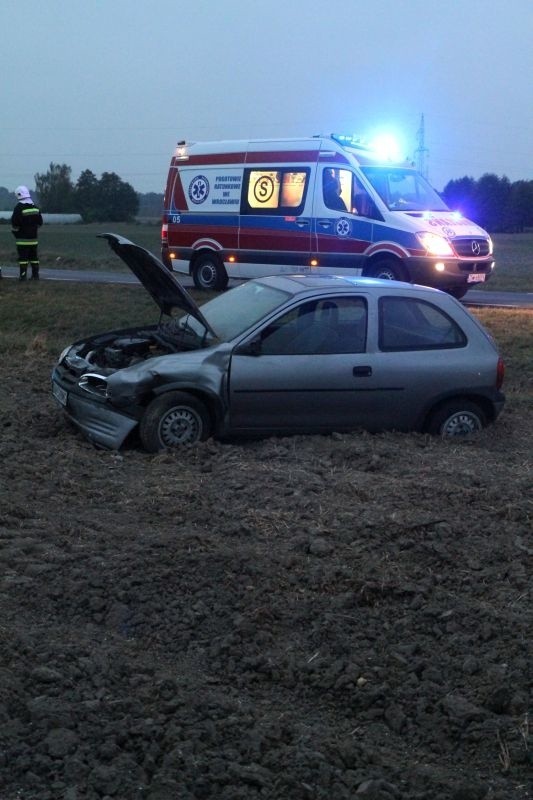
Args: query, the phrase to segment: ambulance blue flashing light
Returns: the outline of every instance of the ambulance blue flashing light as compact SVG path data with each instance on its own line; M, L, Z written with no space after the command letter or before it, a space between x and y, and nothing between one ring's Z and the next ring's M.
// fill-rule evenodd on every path
M331 138L342 146L346 146L355 148L371 152L372 148L368 142L361 137L359 137L341 134L336 134L332 133Z
M340 134L331 134L331 138L342 146L352 147L361 151L365 151L368 155L380 160L390 162L400 162L403 160L399 154L399 147L397 141L391 135L380 135L370 142L361 137L352 136Z

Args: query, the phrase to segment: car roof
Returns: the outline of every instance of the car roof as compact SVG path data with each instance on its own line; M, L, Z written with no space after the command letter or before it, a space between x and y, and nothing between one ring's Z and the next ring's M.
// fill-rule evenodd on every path
M428 287L401 281L394 281L382 279L340 275L319 275L306 273L302 274L269 276L255 279L255 281L295 294L307 291L314 291L334 290L343 292L356 289L362 291L374 292L397 290L408 290L409 292L432 293L442 294L439 290Z

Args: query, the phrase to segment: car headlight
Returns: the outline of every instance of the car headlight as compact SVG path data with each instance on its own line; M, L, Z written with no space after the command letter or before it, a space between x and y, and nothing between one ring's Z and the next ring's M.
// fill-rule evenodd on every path
M85 373L78 382L79 387L83 390L91 394L96 395L102 398L106 397L107 393L107 381L106 377L96 373Z
M71 345L67 345L61 353L57 361L58 366L59 365L67 355L71 349Z
M443 237L437 234L429 232L421 232L416 234L419 241L426 250L428 254L441 257L446 256L453 256L454 252L449 242Z

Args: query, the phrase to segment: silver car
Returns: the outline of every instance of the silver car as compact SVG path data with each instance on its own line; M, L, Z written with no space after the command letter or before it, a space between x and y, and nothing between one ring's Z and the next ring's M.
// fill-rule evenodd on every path
M216 437L365 430L423 431L447 437L472 434L496 419L503 406L503 363L489 334L457 300L437 290L393 281L347 277L303 275L267 277L246 282L198 306L169 270L148 251L115 234L102 235L148 290L163 314L158 325L104 333L73 344L62 353L52 375L53 395L68 416L94 444L118 450L133 431L138 430L143 447L151 452Z

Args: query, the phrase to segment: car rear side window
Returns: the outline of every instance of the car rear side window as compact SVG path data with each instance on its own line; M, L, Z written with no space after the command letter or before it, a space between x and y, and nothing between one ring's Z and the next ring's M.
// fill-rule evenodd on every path
M388 296L380 298L379 305L379 349L383 351L402 351L455 348L464 347L467 342L465 334L454 320L440 308L427 301L413 298Z

